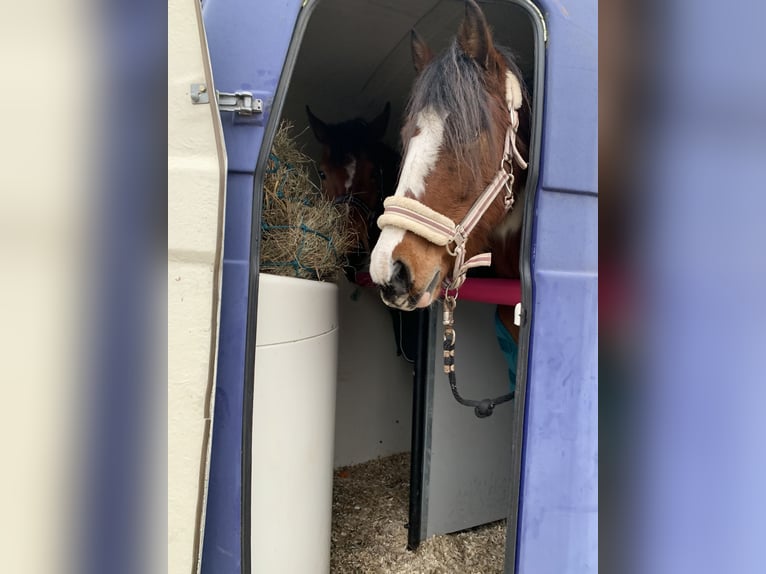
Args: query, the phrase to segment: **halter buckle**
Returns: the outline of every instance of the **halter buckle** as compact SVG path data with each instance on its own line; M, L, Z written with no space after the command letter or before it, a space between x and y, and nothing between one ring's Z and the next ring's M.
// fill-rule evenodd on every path
M515 195L513 190L514 176L510 172L509 177L504 184L505 192L503 200L506 211L510 210L514 206L515 200Z
M509 152L505 152L501 160L500 171L510 174L512 173L512 167L513 155ZM506 166L509 168L511 169L507 169Z
M458 253L462 251L463 247L467 240L467 233L461 224L455 224L451 239L446 245L446 249L451 256L456 257ZM450 247L454 242L454 248Z

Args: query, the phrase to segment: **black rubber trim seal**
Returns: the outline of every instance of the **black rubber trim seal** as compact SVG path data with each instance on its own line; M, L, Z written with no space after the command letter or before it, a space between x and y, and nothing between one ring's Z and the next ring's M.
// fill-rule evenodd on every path
M541 13L534 10L525 2L511 1L516 5L525 9L531 20L534 32L534 45L535 49L534 66L533 114L530 129L530 155L528 159L529 169L526 186L520 264L523 317L520 331L517 367L517 383L513 408L513 428L510 442L512 450L509 474L510 485L509 494L509 509L506 526L506 546L504 574L512 574L516 572L520 486L523 457L523 436L527 414L526 401L528 362L529 358L531 326L533 321L534 295L531 267L531 256L534 233L534 216L536 208L536 193L538 185L542 138L542 122L544 106L546 43L544 23L540 18Z

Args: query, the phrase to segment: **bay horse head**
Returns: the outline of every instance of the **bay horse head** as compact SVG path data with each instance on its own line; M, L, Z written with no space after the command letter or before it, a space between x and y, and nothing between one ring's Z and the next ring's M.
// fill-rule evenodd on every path
M386 213L377 221L382 233L371 255L370 276L380 288L382 300L389 306L404 310L429 306L440 295L443 284L455 287L476 256L491 248L497 233L524 186L530 109L520 70L506 49L495 45L483 12L475 2L469 0L456 37L441 55L436 57L413 29L411 41L412 55L417 76L411 92L402 130L403 161L394 196L386 200ZM489 264L486 257L474 264ZM484 205L477 216L476 203Z
M334 124L325 123L311 112L310 108L306 106L309 122L315 137L322 145L322 155L319 166L322 194L335 204L349 204L350 225L358 237L358 245L354 252L347 255L349 262L346 275L352 280L355 272L366 268L371 250L380 235L375 221L382 212L384 197L392 193L400 156L382 142L390 116L390 103L386 103L381 113L370 122L358 118Z

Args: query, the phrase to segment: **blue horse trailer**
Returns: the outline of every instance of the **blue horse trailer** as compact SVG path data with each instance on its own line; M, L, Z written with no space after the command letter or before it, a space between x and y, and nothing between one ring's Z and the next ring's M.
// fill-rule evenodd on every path
M393 353L365 357L369 373L380 371L400 382L375 382L371 373L352 384L338 382L336 464L341 465L412 448L410 548L429 535L455 528L451 517L438 526L447 503L440 502L443 474L439 474L445 460L462 456L455 453L482 451L502 485L501 496L484 502L491 508L485 519L507 518L506 573L591 573L598 568L597 199L597 5L594 0L566 3L547 0L492 0L480 3L498 40L516 50L533 102L530 168L524 216L521 273L521 322L515 400L493 421L465 421L492 437L466 439L474 431L445 435L462 415L440 414L439 397L447 383L423 360L413 368ZM203 0L203 15L216 89L238 99L239 110L221 111L228 163L223 270L214 420L202 556L202 572L213 574L261 574L251 567L250 512L251 472L252 414L259 279L261 191L270 145L282 118L291 119L299 131L308 124L303 111L305 104L327 117L370 116L390 100L394 118L401 117L414 74L409 58L409 32L414 26L439 49L455 31L464 8L453 0L273 0L255 3L242 0ZM363 312L383 325L380 346L390 343L390 319L373 294L366 293ZM399 426L367 430L355 409L377 407ZM438 330L433 313L412 323L426 349ZM344 352L341 332L341 371L347 374L364 367ZM502 356L483 377L503 383ZM475 347L498 347L491 331ZM392 121L385 137L395 145L399 127ZM316 144L306 132L301 143L316 157ZM343 399L353 392L370 392L374 400ZM471 362L471 346L465 346L457 360ZM471 395L471 379L464 380L462 390ZM352 297L341 288L341 296L350 306ZM289 415L289 405L273 405Z

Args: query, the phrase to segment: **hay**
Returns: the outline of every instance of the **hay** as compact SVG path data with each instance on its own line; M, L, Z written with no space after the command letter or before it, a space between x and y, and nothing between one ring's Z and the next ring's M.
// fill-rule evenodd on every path
M336 470L334 485L331 569L331 574L490 574L503 572L505 548L505 525L503 521L459 533L433 537L423 542L415 552L406 551L409 484L409 454L406 453Z
M357 243L357 237L349 225L348 205L335 205L323 197L318 187L312 180L310 173L314 162L299 149L290 135L293 126L287 121L282 121L274 140L264 180L264 194L261 224L261 254L260 271L268 273L317 280L336 280L346 261L346 255Z

